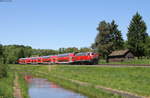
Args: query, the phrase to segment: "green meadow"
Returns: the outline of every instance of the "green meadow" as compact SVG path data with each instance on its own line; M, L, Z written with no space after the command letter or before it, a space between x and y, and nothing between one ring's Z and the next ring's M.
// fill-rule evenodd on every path
M14 78L14 74L12 72L8 72L8 76L0 79L0 98L14 98L13 95L13 84L14 86L13 82Z
M28 65L10 65L10 67L18 70L22 70L22 73L33 75L33 76L46 78L49 80L53 81L62 86L65 88L68 88L86 95L92 98L97 97L97 98L101 97L106 98L111 98L109 97L116 98L121 97L121 96L104 91L101 89L94 88L95 85L98 85L103 86L109 88L125 91L141 96L144 96L149 97L150 95L150 85L149 87L150 79L150 67L108 67L90 66L70 65L46 65L42 66ZM89 86L79 85L70 81L69 80L69 79L76 80L92 84L92 86ZM58 77L63 77L61 78Z
M150 59L131 59L131 60L120 62L111 62L107 63L106 60L101 60L100 59L99 64L150 64Z

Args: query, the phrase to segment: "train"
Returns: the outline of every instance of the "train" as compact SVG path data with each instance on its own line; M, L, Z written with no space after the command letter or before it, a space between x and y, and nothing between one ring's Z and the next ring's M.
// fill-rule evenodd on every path
M81 65L84 64L89 65L93 65L98 64L100 54L93 52L81 52L77 53L67 53L55 55L43 56L35 57L19 58L18 63L21 64L77 64Z

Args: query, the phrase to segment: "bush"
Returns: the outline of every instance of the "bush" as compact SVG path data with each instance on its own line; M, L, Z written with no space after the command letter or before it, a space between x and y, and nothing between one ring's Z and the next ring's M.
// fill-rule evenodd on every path
M14 98L13 95L13 87L14 83L13 85L14 80L13 82L14 78L14 72L10 71L7 73L7 77L5 78L1 78L0 81L0 98Z
M7 76L7 72L8 66L4 64L0 64L0 78L5 77Z

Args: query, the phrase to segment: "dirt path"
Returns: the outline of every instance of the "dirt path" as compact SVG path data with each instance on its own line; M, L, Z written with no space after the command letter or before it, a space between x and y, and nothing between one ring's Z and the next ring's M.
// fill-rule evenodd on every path
M48 67L48 71L52 71L51 70L56 68L58 65L49 65Z
M16 72L15 74L14 87L13 86L14 91L13 96L14 94L14 98L23 98L21 94L21 90L18 82L18 76Z

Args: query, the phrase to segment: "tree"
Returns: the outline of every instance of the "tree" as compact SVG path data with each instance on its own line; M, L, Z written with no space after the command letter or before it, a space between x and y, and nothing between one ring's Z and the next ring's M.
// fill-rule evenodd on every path
M74 51L74 53L79 51L78 48L74 47L69 47L65 49L65 53L73 53Z
M18 55L17 58L19 59L20 58L24 58L25 56L25 52L24 48L22 48L18 51Z
M107 58L107 57L112 50L113 42L111 42L111 37L110 28L110 24L105 22L106 21L101 21L97 29L99 32L96 37L95 41L96 42L92 45L95 50L101 54L103 54L101 55L105 58Z
M2 63L4 63L3 59L4 53L3 45L1 43L0 46L0 78L8 76L7 75L7 66Z
M150 57L150 37L148 37L146 42L145 45L144 49L145 47L145 57L146 55L149 59Z
M3 62L4 50L3 46L4 45L0 44L0 64L4 63Z
M92 49L87 47L83 47L82 49L81 47L79 51L82 52L93 52L93 50Z
M58 51L50 49L31 49L33 50L26 51L25 54L28 54L26 53L27 51L29 55L28 56L32 55L33 56L42 56L51 55L58 54ZM34 52L31 54L29 53ZM26 55L25 57L27 57Z
M114 23L116 22L113 20L110 25L110 31L112 39L111 37L111 39L113 43L113 48L112 46L113 50L119 50L125 48L123 47L124 45L124 41L122 37L121 31L118 30L118 25Z
M8 76L7 75L8 66L4 64L0 64L0 78Z
M65 48L59 48L58 52L61 54L61 53L65 53Z
M128 47L134 54L134 55L139 57L144 56L145 49L144 48L144 43L145 43L148 36L147 32L146 34L147 27L144 21L143 19L142 21L142 16L137 12L133 17L128 28L127 39L128 39L127 41Z
M32 48L30 46L18 45L6 45L2 47L4 47L4 51L3 55L4 53L3 57L4 63L16 63L16 62L19 58L26 57L30 57L32 53Z

